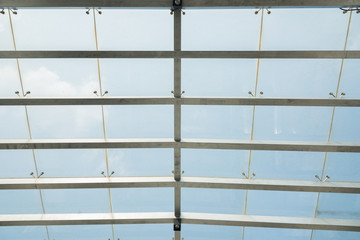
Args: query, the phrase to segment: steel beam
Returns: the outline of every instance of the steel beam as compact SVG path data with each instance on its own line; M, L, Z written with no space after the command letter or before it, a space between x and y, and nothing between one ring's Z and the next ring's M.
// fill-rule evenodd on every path
M177 121L181 118L180 109L179 110L180 105L227 105L270 106L314 106L360 107L360 99L338 99L334 98L322 99L310 99L306 98L302 99L298 98L265 98L261 97L257 98L253 97L243 98L225 98L203 97L183 97L178 99L170 97L104 97L100 98L94 97L62 97L58 98L50 97L26 97L22 98L0 98L0 106L34 106L57 105L171 105L175 104L177 106L174 117ZM179 132L180 128L175 126L175 136L181 136Z
M230 149L253 150L295 151L328 152L360 152L360 143L345 143L311 142L285 141L255 141L221 140L189 139L184 139L180 142L176 142L172 139L168 139L164 138L165 139L82 139L45 139L37 140L33 139L29 140L0 140L0 149L70 149L107 148L176 148L209 149Z
M240 0L187 0L183 2L183 7L188 8L196 7L197 8L226 7L344 7L359 6L360 4L359 0L246 0L248 1ZM132 8L168 8L172 7L172 0L124 0L120 1L114 0L109 0L105 1L101 0L58 0L54 1L44 0L0 0L0 6L5 7L109 7Z
M356 182L331 182L288 180L251 179L231 178L190 177L182 177L180 181L175 181L173 177L113 177L107 178L101 177L91 178L23 178L15 179L11 178L5 179L0 179L0 189L4 190L15 189L76 189L80 188L84 189L99 188L144 188L167 187L204 188L227 189L256 190L283 191L314 192L341 193L347 193L360 194L360 183Z
M185 224L218 225L231 226L260 227L273 228L308 229L342 231L360 231L360 220L331 219L315 218L308 218L286 217L264 216L242 215L218 214L192 213L182 213L182 222Z
M237 58L256 59L260 58L281 59L283 58L288 59L312 59L316 58L321 59L356 59L360 58L360 51L284 51L67 51L0 51L0 59L3 58L9 59L14 58L147 58L151 59L156 58L214 58L218 59L223 58L227 59L232 58Z
M336 219L310 218L286 217L264 216L239 215L223 214L189 213L182 213L181 222L185 224L219 225L228 226L266 227L273 228L309 229L340 231L360 231L360 220ZM88 214L84 213L78 214L28 214L0 215L0 226L31 226L54 225L83 225L106 224L153 224L174 223L176 220L172 212L149 212L145 213L92 213Z

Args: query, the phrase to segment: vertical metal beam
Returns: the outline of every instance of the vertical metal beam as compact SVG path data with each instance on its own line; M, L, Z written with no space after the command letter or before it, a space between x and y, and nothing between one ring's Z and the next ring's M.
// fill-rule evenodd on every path
M174 49L175 53L174 64L174 92L173 90L175 100L174 105L174 138L175 142L181 142L181 93L181 60L180 56L181 48L181 8L174 8ZM181 150L178 143L176 144L174 150L174 178L176 182L176 186L174 190L175 207L174 210L176 218L180 218L181 214L181 189L180 185L181 177ZM181 223L179 223L180 228L174 231L175 233L175 240L181 240Z

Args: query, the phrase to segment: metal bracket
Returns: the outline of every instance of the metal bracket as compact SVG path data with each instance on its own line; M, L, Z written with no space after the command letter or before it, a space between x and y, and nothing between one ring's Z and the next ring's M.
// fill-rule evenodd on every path
M181 219L180 218L176 218L174 225L174 231L181 231Z

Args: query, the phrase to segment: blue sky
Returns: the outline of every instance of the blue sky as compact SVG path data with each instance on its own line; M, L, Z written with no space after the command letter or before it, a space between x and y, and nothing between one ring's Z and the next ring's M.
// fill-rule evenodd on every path
M349 16L338 9L271 9L271 14L264 13L262 50L343 50ZM12 15L17 50L95 50L93 15L86 15L84 9L26 9L20 9L17 15ZM238 9L209 10L187 10L182 19L182 50L258 50L261 14L255 15L253 9L242 10ZM260 63L257 91L263 91L266 97L329 98L329 92L336 92L341 64L340 59L262 59ZM99 50L173 50L173 19L168 10L118 10L103 9L103 15L96 14ZM94 96L92 92L99 89L97 64L95 59L19 59L25 91L31 91L30 97L49 96ZM184 59L182 63L182 90L186 91L184 96L221 97L248 97L248 91L255 92L257 59ZM103 90L108 90L110 96L170 96L173 89L173 59L100 59L100 66ZM328 138L333 107L266 107L255 107L254 140L320 141L325 142ZM33 139L50 139L103 138L101 106L58 106L36 107L27 107ZM251 135L253 106L182 106L182 138L250 140ZM173 138L173 106L104 106L107 138ZM321 175L325 153L308 152L252 151L250 171L256 173L256 178L314 180L314 174ZM106 170L104 150L35 150L38 171L45 171L44 177L102 177L100 172ZM249 163L249 150L200 150L182 149L182 167L185 176L242 177L241 172L247 172ZM115 171L114 176L170 176L173 168L173 149L109 149L109 171ZM314 217L317 193L248 191L247 214L277 216ZM107 189L88 189L84 190L42 190L46 213L76 213L109 212L109 197ZM245 190L183 189L182 194L182 211L239 214L244 212ZM117 212L174 211L173 189L159 189L111 189L113 210ZM360 219L360 196L353 194L322 194L319 199L318 217L331 218ZM0 214L42 213L39 190L0 190ZM332 181L360 181L360 153L328 153L324 174L329 174ZM336 108L330 142L360 142L360 108ZM35 171L32 153L28 150L1 150L0 155L0 178L30 177L29 173ZM0 139L29 139L24 108L0 106ZM49 226L50 238L58 240L87 239L107 239L112 237L111 226ZM173 236L172 225L115 225L115 239L169 239ZM183 239L241 239L244 228L236 227L183 225ZM338 93L345 92L345 98L360 98L360 60L344 60ZM244 239L310 239L311 230L245 228ZM15 60L0 59L0 97L16 97L14 92L21 89ZM46 239L45 227L0 227L0 238L8 240L27 239ZM353 13L347 44L347 50L360 50L360 14ZM8 12L0 17L0 50L13 50ZM314 231L313 240L332 239L360 239L360 233L324 231Z

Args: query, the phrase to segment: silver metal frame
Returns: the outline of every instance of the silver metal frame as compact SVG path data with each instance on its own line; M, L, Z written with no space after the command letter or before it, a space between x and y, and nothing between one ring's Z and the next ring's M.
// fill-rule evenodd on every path
M321 192L336 193L347 193L360 194L360 182L334 182L328 181L324 182L318 181L284 180L256 179L230 178L191 177L183 177L178 181L172 177L97 177L75 178L18 178L0 179L0 189L4 190L15 189L75 189L80 188L84 189L95 188L153 188L157 187L166 188L203 188L226 189L256 190L277 191Z
M0 140L0 149L42 149L97 148L174 148L174 177L117 177L91 178L46 178L0 179L0 190L7 189L53 189L78 188L123 188L168 187L174 188L174 212L164 213L116 213L78 214L0 215L0 226L103 224L143 224L147 223L198 224L305 229L313 229L348 231L360 231L360 220L308 218L282 217L238 215L194 213L185 213L181 211L181 188L207 188L230 189L286 191L349 193L360 194L360 183L282 180L241 179L225 178L183 177L181 173L181 148L214 149L232 149L290 151L351 152L360 152L360 143L302 142L280 141L244 141L181 139L181 105L239 105L262 106L319 106L342 107L360 107L360 99L304 99L255 97L251 98L219 98L181 97L181 59L209 58L286 59L360 59L360 51L298 51L181 51L181 8L174 8L174 51L0 51L0 59L39 58L165 58L174 60L174 97L111 97L89 98L0 98L0 106L63 105L157 105L161 104L174 106L174 138L168 139L105 139L75 139L55 140L51 139L41 140ZM360 0L314 0L310 1L298 0L188 0L183 3L183 8L240 8L269 7L273 8L332 7L360 7ZM106 1L70 0L0 0L0 7L18 8L25 7L80 7L169 8L173 7L173 0L110 0ZM181 240L180 231L175 231L175 240Z

